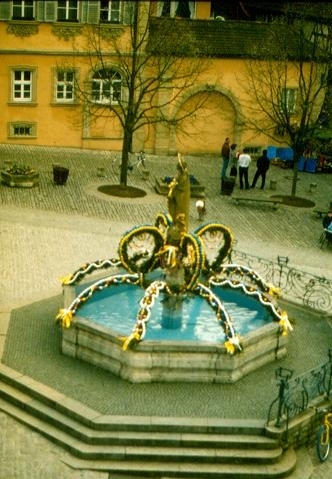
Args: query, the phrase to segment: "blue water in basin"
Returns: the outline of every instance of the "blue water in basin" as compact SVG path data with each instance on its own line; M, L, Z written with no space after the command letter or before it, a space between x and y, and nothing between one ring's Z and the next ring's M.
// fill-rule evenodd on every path
M163 303L164 295L160 293L151 309L151 314L147 324L147 332L144 340L193 341L216 343L223 341L225 337L222 327L218 321L214 312L206 300L198 296L188 295L183 302L181 316L172 310L169 318L163 317ZM79 316L93 321L102 326L111 328L113 332L123 336L129 335L135 325L137 313L140 308L139 302L144 295L144 290L136 285L120 284L97 292L86 302L81 305L77 312ZM217 287L213 290L222 301L231 318L236 332L243 336L273 321L270 310L262 305L259 300L238 290Z

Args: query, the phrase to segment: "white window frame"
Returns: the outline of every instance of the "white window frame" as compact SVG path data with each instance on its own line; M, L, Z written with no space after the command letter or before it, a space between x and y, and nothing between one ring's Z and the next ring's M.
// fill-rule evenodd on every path
M12 69L11 78L12 78L11 87L11 101L15 103L32 103L35 99L35 69L28 67L16 67Z
M55 72L55 92L54 97L56 103L75 103L75 87L76 73L75 69L57 69ZM63 75L63 78L59 79L59 75ZM68 78L72 74L72 79ZM61 97L61 93L64 95ZM59 91L62 90L62 92Z
M170 17L175 17L179 1L171 0L170 3ZM194 1L189 1L189 7L191 15L190 16L192 19L196 17L196 2ZM164 1L158 1L157 8L157 16L162 16L163 7L164 5Z
M13 0L12 3L12 17L10 17L14 20L34 20L35 18L35 1L27 0ZM19 9L20 11L20 15L14 15L14 11L18 10ZM29 13L32 6L32 15L28 15L28 11Z
M281 105L282 111L287 113L290 114L294 114L296 113L297 103L298 89L296 88L283 88L281 92Z
M60 22L77 22L79 17L79 0L63 0L58 0L57 5L57 21ZM75 19L72 19L70 14L72 11L76 11L76 15ZM59 11L64 12L65 14L65 18L59 18ZM73 1L77 2L75 6L71 6L71 1ZM59 6L59 2L64 3L64 6Z
M100 22L103 23L120 23L122 20L122 1L120 0L101 0L100 5ZM104 13L108 15L105 19L106 15L102 18Z
M10 122L8 125L9 137L12 138L36 138L37 136L37 125L35 122L17 121L15 122Z
M110 68L99 69L93 74L92 81L91 91L92 95L92 101L97 104L108 105L118 105L122 98L122 78L120 73L116 70L110 67ZM102 76L104 72L108 72L108 75L104 77ZM117 93L119 95L117 98Z

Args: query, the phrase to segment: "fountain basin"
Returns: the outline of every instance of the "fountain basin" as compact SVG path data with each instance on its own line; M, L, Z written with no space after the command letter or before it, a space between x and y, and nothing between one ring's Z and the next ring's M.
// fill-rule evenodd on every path
M122 342L117 335L108 329L78 316L71 328L62 331L62 352L69 356L80 359L109 371L123 379L136 383L151 382L205 382L234 383L251 372L266 364L282 358L286 355L286 337L280 336L279 327L275 322L267 325L243 338L242 343L244 350L238 354L228 355L223 345L201 344L190 342L169 342L161 344L156 341L143 341L134 349L122 351Z
M228 354L223 342L183 340L179 341L145 339L130 350L122 350L123 336L110 327L100 324L90 319L81 317L79 308L71 327L62 329L62 352L69 356L83 360L109 371L123 379L136 383L145 382L165 382L169 381L192 382L208 382L233 383L265 364L283 358L286 354L287 336L280 336L280 328L277 322L271 321L241 337L241 344L243 350L232 355ZM77 296L77 288L73 286L64 286L65 307Z

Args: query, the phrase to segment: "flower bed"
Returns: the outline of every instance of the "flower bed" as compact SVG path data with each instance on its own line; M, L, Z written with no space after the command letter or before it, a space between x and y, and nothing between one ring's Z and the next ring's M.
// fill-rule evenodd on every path
M27 166L21 166L13 165L13 166L1 171L1 178L4 183L8 186L13 187L24 187L26 188L33 187L39 184L39 173L35 170Z
M199 183L199 182L193 175L189 175L189 180L190 178L191 197L195 198L204 198L205 196L205 187ZM169 190L169 185L174 177L167 176L163 178L156 178L155 189L157 193L163 195L167 195Z

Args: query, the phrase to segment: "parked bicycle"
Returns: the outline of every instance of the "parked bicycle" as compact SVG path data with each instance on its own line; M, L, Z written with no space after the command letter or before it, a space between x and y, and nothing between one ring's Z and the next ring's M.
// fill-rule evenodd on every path
M330 449L330 434L332 426L332 412L324 409L324 417L323 415L322 423L319 428L317 432L316 439L316 450L319 460L322 462L326 461L329 455Z
M147 179L149 175L149 171L146 167L146 156L143 150L139 152L134 155L132 153L130 156L135 156L134 161L133 162L129 156L129 158L127 169L130 172L137 170L140 175L143 179ZM115 156L112 161L112 169L114 174L118 175L120 171L121 165L122 160L120 156L116 155Z

